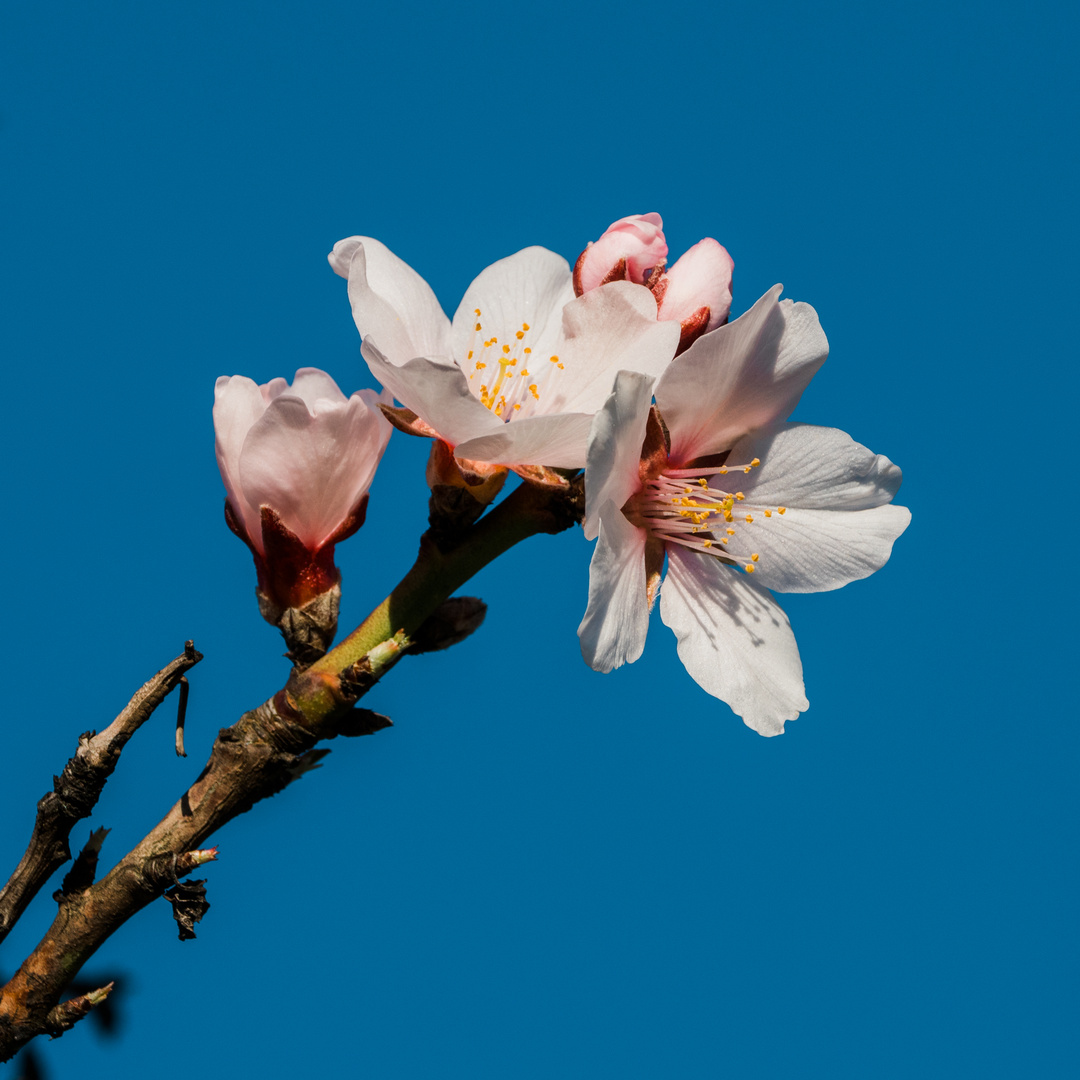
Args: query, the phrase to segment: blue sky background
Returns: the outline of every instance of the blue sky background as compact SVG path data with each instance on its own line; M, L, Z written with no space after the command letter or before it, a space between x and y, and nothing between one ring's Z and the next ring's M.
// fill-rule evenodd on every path
M139 1075L168 1048L157 1075L421 1078L836 1078L1076 1075L1077 730L1070 689L1076 652L1071 455L1075 393L1076 7L1062 3L547 3L514 12L502 4L229 3L38 3L8 10L0 88L4 245L6 651L0 785L0 877L18 860L39 798L85 728L105 726L142 681L193 638L207 658L193 673L186 762L172 756L172 702L134 740L90 823L112 828L104 854L114 860L136 842L199 771L216 730L275 691L288 673L277 635L257 617L249 553L223 526L210 413L214 377L241 372L262 381L317 364L349 391L369 384L341 282L325 265L331 243L354 232L377 236L425 275L450 313L471 278L493 260L537 242L572 258L619 215L660 211L674 256L707 234L733 253L737 313L775 282L817 308L833 349L795 415L840 428L901 464L914 521L881 574L834 593L785 599L802 650L811 709L779 739L762 740L689 680L658 617L641 661L608 677L584 667L574 633L585 604L589 546L578 533L532 540L474 582L492 608L482 632L454 651L409 661L367 700L397 722L376 738L336 744L324 768L223 830L198 940L179 944L166 904L152 905L113 938L86 971L125 974L122 1037L108 1042L86 1025L41 1050L53 1078ZM410 565L425 518L424 444L395 434L374 486L367 527L341 548L345 625L354 625ZM46 889L0 952L0 967L14 969L53 917Z

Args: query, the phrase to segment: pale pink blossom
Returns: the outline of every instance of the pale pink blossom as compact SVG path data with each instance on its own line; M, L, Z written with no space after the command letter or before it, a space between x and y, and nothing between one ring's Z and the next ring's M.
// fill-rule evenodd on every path
M279 377L261 386L241 375L217 379L213 412L217 459L227 494L227 514L231 526L250 546L260 573L260 584L286 606L295 606L339 580L333 565L333 545L359 528L363 521L368 490L392 430L378 408L380 397L372 390L359 391L347 399L330 376L314 367L297 370L292 386Z
M590 422L610 391L615 372L623 368L658 375L674 355L679 336L674 327L657 321L655 301L645 289L623 281L575 299L569 265L560 256L540 247L527 248L486 268L469 286L451 322L424 279L380 242L364 236L338 241L328 259L336 273L348 280L353 317L363 339L362 353L374 377L423 422L423 430L445 441L460 459L525 469L531 466L574 468L583 467Z
M623 218L611 225L597 241L588 245L576 262L573 276L575 291L579 296L604 283L623 280L645 285L653 291L657 302L659 319L678 322L682 329L679 351L685 351L696 338L726 323L732 300L733 259L715 239L706 238L691 247L670 269L666 268L667 244L662 231L662 219L658 213Z
M770 593L832 590L879 570L911 518L906 508L890 504L902 480L899 468L836 430L784 422L829 350L815 312L809 305L779 300L779 285L739 319L700 339L658 379L622 371L592 427L586 473L586 536L599 539L591 563L588 608L579 630L583 655L595 669L606 672L640 657L665 555L668 572L661 591L661 618L677 635L679 655L691 677L763 735L777 734L807 706L798 649L787 618Z

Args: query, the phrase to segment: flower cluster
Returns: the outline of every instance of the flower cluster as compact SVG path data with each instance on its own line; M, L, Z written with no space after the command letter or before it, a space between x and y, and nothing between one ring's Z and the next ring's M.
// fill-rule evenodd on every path
M362 391L347 400L327 374L309 368L299 371L291 388L280 378L262 387L239 376L218 381L215 426L229 522L255 554L263 614L285 629L338 587L332 548L361 525L369 487L391 427L433 439L428 483L464 487L479 511L495 499L509 470L541 489L566 490L584 469L584 533L597 543L592 556L588 604L579 632L584 659L604 673L640 657L654 600L677 638L679 655L691 677L762 734L774 734L807 707L798 650L787 620L771 593L831 590L879 570L910 518L907 510L890 503L900 484L900 469L837 431L787 420L829 348L813 307L781 299L778 285L731 323L733 261L719 242L704 238L667 268L668 249L659 214L623 217L583 250L574 265L544 248L530 247L488 266L471 284L450 320L423 278L379 241L356 235L335 244L329 264L345 280L364 359L384 394Z

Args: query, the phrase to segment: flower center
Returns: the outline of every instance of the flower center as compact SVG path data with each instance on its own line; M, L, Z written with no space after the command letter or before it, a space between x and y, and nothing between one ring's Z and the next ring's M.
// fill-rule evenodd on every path
M552 376L545 373L564 370L564 364L556 354L543 359L535 356L532 348L527 342L531 326L524 321L509 342L500 342L497 336L483 338L481 311L478 307L474 312L476 318L467 353L462 367L468 374L470 388L483 404L496 415L508 421L524 409L526 414L535 410L534 402L538 402L545 382ZM536 372L530 370L530 365L536 366Z
M743 492L724 490L722 476L741 472L747 474L761 463L755 457L749 464L683 469L668 468L652 479L628 501L623 511L632 522L667 544L675 544L716 557L730 565L742 565L746 572L753 573L760 557L754 549L752 529L775 514L785 515L787 507L765 507L748 502Z

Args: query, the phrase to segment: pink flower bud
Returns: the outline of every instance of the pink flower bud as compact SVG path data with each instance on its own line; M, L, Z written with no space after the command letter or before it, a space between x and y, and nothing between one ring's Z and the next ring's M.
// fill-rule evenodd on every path
M577 259L573 275L574 291L578 296L613 280L627 280L643 285L653 267L664 266L668 251L662 228L662 219L658 213L627 216L613 223L595 243L590 243Z
M279 609L296 608L336 586L341 577L333 561L334 545L356 531L364 521L367 493L392 429L378 408L379 396L367 389L346 399L330 376L315 368L302 368L296 374L292 387L280 377L260 387L244 376L219 377L215 389L214 418L217 460L227 492L226 517L231 529L249 545L255 559L264 614Z
M597 242L590 244L579 257L575 266L573 280L577 295L616 280L626 280L649 287L657 300L659 320L680 322L682 331L677 352L684 352L698 337L726 323L732 300L733 259L715 239L706 238L687 251L669 271L665 269L668 250L659 214L652 213L623 218L611 225Z
M683 340L679 343L681 352L697 337L718 327L727 321L732 299L733 261L725 248L713 239L707 238L700 241L679 258L675 264L663 274L653 288L659 307L658 318L662 320L677 320L683 325ZM687 341L688 333L694 335Z

